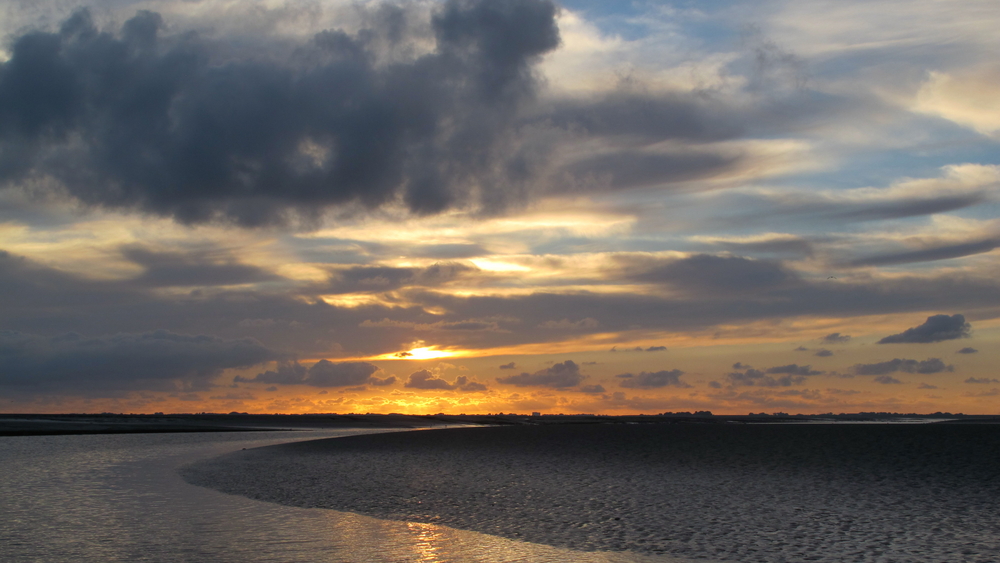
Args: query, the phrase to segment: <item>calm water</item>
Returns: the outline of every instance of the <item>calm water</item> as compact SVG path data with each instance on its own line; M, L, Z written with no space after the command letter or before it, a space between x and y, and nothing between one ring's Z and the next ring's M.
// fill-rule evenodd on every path
M244 448L284 442L369 432L365 429L317 432L223 433L16 437L0 437L0 561L7 563L75 561L82 562L297 562L517 562L575 561L601 563L673 562L678 559L621 553L584 553L517 541L425 523L383 521L351 513L289 507L224 494L188 484L179 477L176 469L192 462Z

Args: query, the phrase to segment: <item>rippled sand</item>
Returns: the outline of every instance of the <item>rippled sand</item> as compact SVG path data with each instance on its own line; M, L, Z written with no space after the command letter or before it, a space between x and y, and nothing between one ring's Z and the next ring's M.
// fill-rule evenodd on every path
M1000 547L1000 426L675 425L670 424L515 427L434 430L310 441L243 451L188 467L182 473L188 481L234 494L294 506L328 508L390 519L435 523L539 543L582 550L619 550L741 562L859 561L900 562L996 562Z

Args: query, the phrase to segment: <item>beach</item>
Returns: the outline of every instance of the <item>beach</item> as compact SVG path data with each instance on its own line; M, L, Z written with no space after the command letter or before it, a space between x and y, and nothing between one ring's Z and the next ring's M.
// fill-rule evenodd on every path
M605 424L443 429L308 441L240 451L181 469L186 481L229 493L292 506L333 509L385 519L429 523L581 551L616 551L741 562L848 561L967 562L988 563L1000 549L1000 427L993 425L871 425Z

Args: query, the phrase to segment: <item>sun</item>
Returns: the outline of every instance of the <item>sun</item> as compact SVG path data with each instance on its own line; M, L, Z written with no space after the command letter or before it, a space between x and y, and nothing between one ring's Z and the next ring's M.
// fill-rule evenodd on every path
M406 351L384 354L375 358L382 360L426 360L453 357L460 355L460 352L439 349L435 346L426 346L422 347L416 347Z

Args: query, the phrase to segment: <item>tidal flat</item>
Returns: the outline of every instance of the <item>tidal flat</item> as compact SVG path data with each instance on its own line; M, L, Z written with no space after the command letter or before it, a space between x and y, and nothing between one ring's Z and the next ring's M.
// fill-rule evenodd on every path
M580 551L602 551L743 562L992 562L1000 550L1000 426L993 424L855 425L799 424L583 424L441 429L300 442L240 451L187 466L181 473L188 482L255 499L299 507L331 509L384 519L433 524Z

